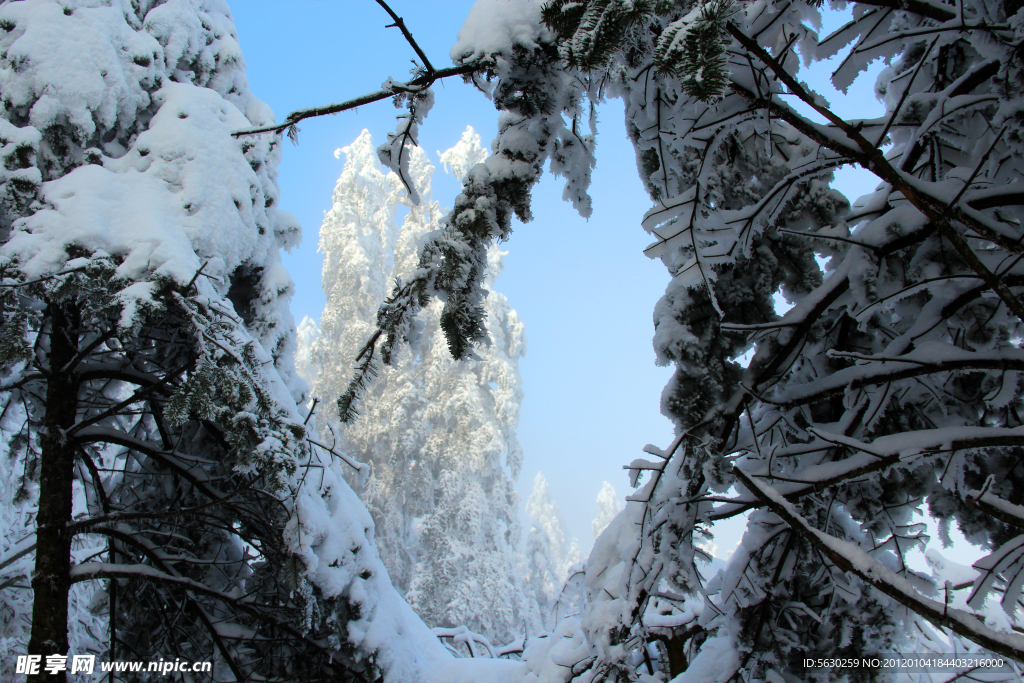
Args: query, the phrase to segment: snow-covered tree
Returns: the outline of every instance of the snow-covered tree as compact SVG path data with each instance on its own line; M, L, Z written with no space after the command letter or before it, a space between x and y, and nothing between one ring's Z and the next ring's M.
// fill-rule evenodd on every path
M607 527L618 513L622 510L623 504L619 498L612 483L607 482L603 482L602 487L596 499L597 514L592 522L592 531L595 541Z
M557 604L562 597L563 588L573 569L580 561L580 550L577 538L570 539L557 506L550 492L549 485L542 472L538 472L534 480L533 488L526 504L526 512L531 522L531 527L526 539L523 576L532 599L540 608L540 625L546 629L551 627L550 620Z
M296 330L296 342L295 363L296 373L309 384L317 374L318 370L312 358L312 348L320 333L319 327L315 321L306 316L299 324Z
M813 31L819 9L801 2L760 5L591 2L546 3L542 15L564 69L589 85L591 99L609 92L622 96L641 174L656 204L642 223L658 240L647 252L664 260L674 278L655 312L655 347L661 361L677 366L662 407L679 424L676 442L629 466L642 489L631 497L640 545L613 532L586 570L593 601L583 620L596 649L589 672L611 679L633 676L631 656L653 635L665 639L673 674L692 659L692 681L715 668L757 681L785 675L819 678L830 673L802 668L808 651L836 656L907 651L911 623L921 617L1006 657L1024 657L1024 641L1013 629L1024 571L1019 518L1007 505L1020 497L1020 391L1015 374L1024 308L1014 290L1019 259L1021 158L1020 8L980 1L958 7L856 2L851 23L823 40ZM976 566L984 570L963 610L936 602L936 586L907 568L905 554L924 540L912 514L924 506L994 552ZM889 112L878 120L844 121L794 76L800 61L830 56L850 46L832 81L845 89L869 60L881 56L891 63L877 84ZM748 531L724 574L705 586L693 562L703 530L720 519L752 509ZM855 162L879 176L879 190L851 207L827 186L834 167ZM526 47L497 49L498 89L517 78L516 60ZM1008 618L985 624L971 616L994 590ZM816 111L826 123L809 120L778 95L785 92ZM784 317L776 314L771 299L779 290L795 305ZM706 594L715 608L690 609L688 601ZM753 345L757 351L746 369L733 361ZM584 180L590 164L580 163L569 176ZM540 47L550 38L540 29L530 39ZM720 499L734 484L741 493L728 501ZM823 272L814 257L830 261Z
M479 349L475 360L456 364L447 353L438 304L424 313L415 350L402 353L368 389L361 404L366 414L356 422L343 426L321 416L342 450L372 465L373 472L362 495L375 520L376 538L392 580L427 623L441 627L464 626L504 643L522 632L522 592L514 570L520 533L516 517L517 497L512 487L523 456L514 432L522 394L517 364L525 349L522 324L504 296L491 288L502 267L503 254L495 247L489 252L485 282L490 344ZM346 154L346 164L336 186L333 205L321 229L320 247L325 259L323 279L327 302L311 357L319 372L310 378L314 395L326 401L344 394L353 366L374 358L359 355L376 324L376 311L386 298L389 281L414 269L421 240L434 229L443 213L431 194L430 180L435 170L419 147L408 152L407 178L423 201L413 206L398 175L382 171L368 131L338 153ZM468 128L459 143L440 158L457 176L487 157L477 135ZM399 228L394 217L402 204L410 208Z
M550 590L557 590L566 577L568 569L580 561L580 550L578 540L574 537L570 538L552 495L547 481L542 472L538 472L535 478L532 491L527 501L526 512L532 524L531 535L535 532L546 540L543 544L550 547L550 557L552 572Z
M0 321L0 446L3 464L0 547L0 644L6 681L15 654L52 655L98 653L101 660L215 660L214 680L352 680L421 681L448 666L450 656L390 586L372 539L372 519L346 482L341 468L359 465L342 454L311 445L295 402L304 396L293 370L294 324L286 306L293 286L280 261L280 250L299 238L296 221L278 208L279 136L235 138L232 132L273 120L270 110L250 93L230 12L221 0L160 1L25 0L0 4ZM40 672L31 680L65 680L66 672Z

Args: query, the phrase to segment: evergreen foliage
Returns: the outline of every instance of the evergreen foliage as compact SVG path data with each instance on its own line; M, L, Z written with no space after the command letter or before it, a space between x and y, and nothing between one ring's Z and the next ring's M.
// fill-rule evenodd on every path
M522 394L517 365L525 349L522 324L504 296L492 289L504 258L493 244L487 255L483 301L490 344L477 350L475 360L454 362L444 343L445 323L440 302L429 302L411 333L418 345L392 359L374 383L348 384L353 363L360 378L377 371L374 343L366 344L392 275L414 271L419 244L437 228L443 213L431 194L432 166L421 148L408 149L407 177L420 201L414 205L398 172L385 174L376 157L367 131L341 151L347 158L319 237L325 260L323 280L327 303L315 341L308 354L317 373L307 377L317 397L339 394L340 425L329 415L320 418L325 440L372 466L372 473L361 495L374 518L376 539L392 581L428 625L446 630L464 626L494 642L506 643L521 635L525 622L536 633L539 619L537 606L526 599L516 573L520 535L513 484L523 457L514 433ZM460 176L487 158L477 135L468 128L459 143L441 155L441 162ZM365 393L362 403L367 414L354 423L349 420L355 388ZM396 210L404 204L410 208L400 227L395 223Z
M712 0L697 6L688 16L670 23L658 38L654 55L654 64L660 73L673 77L681 82L685 93L696 100L703 102L712 102L720 100L728 83L726 64L727 37L724 24L733 12L733 3L728 0Z
M713 671L719 680L825 679L829 672L803 668L803 658L985 649L1012 658L1024 657L1019 621L1020 519L1012 502L1020 498L1020 391L1017 369L1024 306L1019 299L1022 63L1020 9L982 0L957 7L881 0L853 3L851 22L825 39L817 35L820 7L802 2L677 4L553 1L533 15L481 1L468 18L452 57L487 71L502 118L495 149L502 150L513 123L526 161L556 159L561 141L550 112L566 111L572 132L584 99L622 98L641 176L655 204L642 221L657 240L646 252L664 261L673 279L655 310L655 351L677 370L663 396L663 411L677 422L678 438L628 466L638 489L626 511L604 532L584 570L584 611L558 627L563 638L523 652L531 667L558 680L630 680L659 668L695 681ZM946 606L940 603L942 580L909 569L906 554L928 540L913 515L925 510L944 524L954 523L990 553ZM831 80L846 89L873 58L889 62L876 87L888 114L875 120L846 121L797 79L798 53L806 61L846 52ZM427 243L417 275L460 313L449 344L458 358L476 341L475 273L460 240L458 251ZM505 239L509 225L498 210L492 223L460 207L495 206L489 197L516 197L520 218L538 167L512 163L506 176L472 171L449 224L463 235ZM751 511L743 542L724 572L707 582L694 563L716 521ZM879 189L853 204L828 187L835 168L856 163L879 177ZM593 163L590 140L581 156L552 164L576 196L584 195ZM406 330L416 307L397 297L386 312ZM827 122L818 123L797 112L783 95L801 100ZM776 313L773 298L780 293L795 306L783 316ZM571 649L577 659L557 674L545 662L563 662ZM504 33L506 20L535 28ZM735 360L752 348L756 352L746 368ZM651 660L650 642L658 642L660 664Z
M0 172L0 450L3 454L0 559L0 647L6 674L18 655L97 654L100 661L214 661L208 680L413 680L444 651L391 588L372 541L372 521L346 484L341 468L359 464L310 440L296 405L303 391L293 369L294 326L286 305L293 285L280 263L280 250L297 242L298 225L276 206L280 138L234 139L231 131L273 120L268 108L250 94L230 13L221 1L116 3L28 0L0 5L0 134L5 171ZM411 658L404 644L378 635L383 622L420 643ZM29 678L63 681L64 672Z

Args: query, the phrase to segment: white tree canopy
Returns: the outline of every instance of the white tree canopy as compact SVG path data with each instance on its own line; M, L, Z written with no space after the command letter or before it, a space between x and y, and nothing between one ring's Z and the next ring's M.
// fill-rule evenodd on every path
M384 370L363 398L364 416L353 424L342 425L331 415L322 415L319 422L335 434L341 448L374 468L362 496L374 517L377 541L393 582L427 623L439 627L466 626L500 643L522 634L525 604L515 570L520 533L516 515L517 497L512 487L523 459L515 433L522 393L517 361L525 351L524 327L505 297L492 288L502 266L503 255L495 245L489 252L485 279L488 345L479 348L475 359L456 363L447 352L438 303L428 307L414 331L419 343ZM382 171L367 131L338 153L347 157L320 234L325 261L323 280L327 300L319 335L309 351L313 396L340 397L366 340L376 324L376 312L386 296L388 283L415 268L420 244L437 226L443 212L431 195L433 168L422 149L407 150L406 178L415 186L419 203L413 205L399 176ZM459 143L439 156L454 174L462 174L487 157L477 134L468 127ZM394 217L402 206L409 208L399 227Z

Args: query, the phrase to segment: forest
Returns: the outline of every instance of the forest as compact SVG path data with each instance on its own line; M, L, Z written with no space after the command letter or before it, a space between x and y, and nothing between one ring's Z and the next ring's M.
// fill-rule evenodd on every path
M344 78L279 121L250 88L233 14L226 0L0 0L0 680L432 683L752 683L1022 681L1024 672L1024 5L1006 0L475 0L445 61L422 50L398 0L375 2L414 60L410 75L380 73L379 91L342 93ZM601 490L589 554L566 534L543 475L536 477L522 526L515 487L524 454L515 431L524 397L518 363L525 353L525 325L498 281L515 226L536 219L533 195L543 175L558 177L567 203L584 218L592 215L591 178L599 162L597 107L617 101L648 202L634 211L669 279L649 329L658 364L673 369L659 404L675 435L624 464L633 490L622 501L610 484ZM345 160L319 234L326 305L318 323L292 317L293 282L281 255L298 244L303 227L282 205L279 166L302 121L390 101L399 116L392 132L376 142L367 131L337 152ZM498 132L488 145L470 126L435 165L418 140L451 81L465 81L493 105ZM844 118L804 78L804 67L834 59L830 82L844 92L881 62L873 87L884 116ZM945 542L955 528L980 554L966 565L929 550L927 572L910 559L928 547L931 526ZM708 553L718 523L745 517L743 539L724 564ZM873 191L849 199L831 184L849 166L872 174ZM434 196L438 172L460 180L458 196ZM836 31L821 30L827 12L849 15ZM601 339L580 329L580 344Z

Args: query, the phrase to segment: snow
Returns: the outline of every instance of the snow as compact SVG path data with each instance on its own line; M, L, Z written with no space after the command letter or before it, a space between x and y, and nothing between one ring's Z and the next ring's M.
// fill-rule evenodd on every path
M5 258L17 258L27 276L33 278L59 271L67 257L64 247L73 242L123 258L116 275L131 281L150 273L183 284L189 282L204 262L210 262L203 274L224 278L244 260L255 256L261 230L265 233L275 217L267 215L259 179L245 157L241 142L230 137L231 131L249 123L239 110L212 91L170 82L153 96L159 107L148 129L139 135L131 150L119 159L109 159L104 166L86 165L44 185L43 198L52 208L41 210L23 221L1 252Z
M702 646L698 655L684 673L672 679L670 683L725 683L731 679L740 666L740 654L728 636L710 637Z
M98 128L110 129L119 124L130 127L138 112L150 105L148 89L158 74L154 65L144 66L136 62L153 61L162 51L158 42L152 36L129 28L117 7L80 8L68 15L58 3L47 0L25 0L0 7L0 20L12 23L15 28L0 39L0 49L5 50L10 63L19 65L17 69L0 69L0 89L13 106L29 108L29 122L36 129L43 130L65 119L81 139L89 139ZM77 36L75 41L64 40L67 35Z
M509 57L515 44L529 48L537 45L538 38L550 38L549 32L542 26L540 11L544 3L540 0L476 0L458 33L456 42L449 54L454 63L466 63L490 58L498 53Z
M950 560L932 547L925 552L926 561L932 570L937 586L942 587L949 584L955 587L971 584L976 580L979 574L977 570L959 564Z

